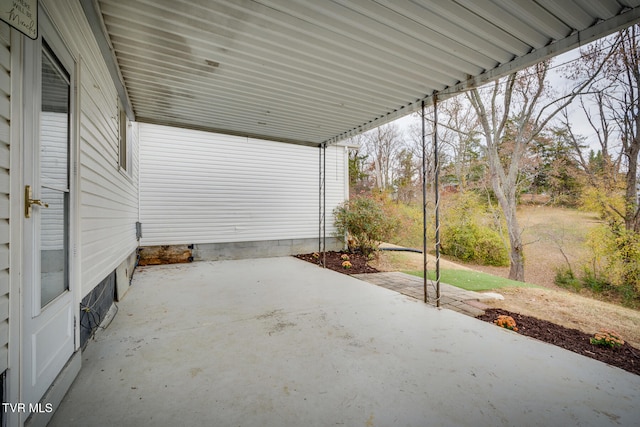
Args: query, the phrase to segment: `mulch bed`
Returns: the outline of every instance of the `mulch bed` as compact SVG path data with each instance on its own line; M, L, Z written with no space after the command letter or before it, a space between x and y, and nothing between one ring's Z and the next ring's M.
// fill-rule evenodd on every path
M635 374L640 375L640 351L627 343L617 348L611 348L590 344L592 336L576 329L571 329L546 321L501 309L486 309L484 315L478 316L478 319L493 323L499 315L509 315L515 320L518 329L517 333L531 337L606 363Z
M360 253L339 252L333 251L326 251L324 258L322 253L296 255L297 258L316 264L321 265L322 260L326 257L326 268L348 275L368 273L376 273L380 271L368 265L368 261L367 257ZM344 261L341 257L345 254L349 257L349 262L353 265L347 269L342 266Z
M486 309L484 314L476 318L491 323L500 315L507 315L513 317L518 327L518 333L549 343L622 369L640 376L640 351L627 343L617 348L609 348L590 344L590 335L575 329L571 329L533 317L510 312L502 309ZM348 270L341 266L344 261L341 257L345 252L327 251L326 256L326 268L345 274L375 273L380 271L368 265L368 258L359 253L346 253L352 265ZM315 264L320 265L322 254L302 254L295 257Z

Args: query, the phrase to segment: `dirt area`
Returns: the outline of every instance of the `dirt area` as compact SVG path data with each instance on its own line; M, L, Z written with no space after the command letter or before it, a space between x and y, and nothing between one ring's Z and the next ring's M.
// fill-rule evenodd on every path
M557 268L567 266L566 256L571 267L578 271L579 262L587 255L584 245L587 232L600 222L595 214L583 212L571 209L543 206L521 206L518 210L518 218L520 225L523 230L522 235L524 244L525 264L525 278L526 282L557 289L554 281ZM470 264L468 266L476 270L503 277L508 277L509 267L501 267L483 266Z
M592 334L602 328L614 329L628 342L636 347L640 348L640 312L629 308L591 298L564 290L560 290L540 288L504 288L499 290L506 300L492 302L491 306L535 317Z
M327 251L325 256L326 258L326 267L339 272L350 275L386 271L422 270L423 266L423 254L407 252L387 252L385 251L379 252L371 260L359 253L354 253ZM297 258L316 264L321 265L322 255L317 253L304 254L296 255ZM441 259L441 268L471 270L471 268L449 261ZM435 269L435 257L428 255L428 269ZM342 257L346 255L351 266L347 269L342 265L345 261Z
M547 321L500 309L490 309L477 318L489 322L494 322L500 314L510 316L515 320L518 333L543 341L623 369L640 376L640 351L627 343L615 348L592 345L590 339L594 336L575 329L568 328Z
M361 254L329 251L324 254L324 256L318 253L297 255L296 257L303 260L316 264L320 266L322 261L325 261L326 268L346 274L350 275L352 274L375 273L380 271L369 265L368 258ZM348 268L342 265L346 262L350 263ZM348 259L342 259L345 255Z

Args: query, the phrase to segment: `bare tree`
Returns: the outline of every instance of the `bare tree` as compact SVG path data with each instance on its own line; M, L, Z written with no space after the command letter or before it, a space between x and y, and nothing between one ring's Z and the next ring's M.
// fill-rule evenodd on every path
M348 143L352 148L349 149L348 157L349 173L349 188L350 196L370 191L371 187L370 177L367 171L367 165L368 157L364 144L364 137L362 133L348 139Z
M640 26L635 25L619 33L619 46L614 52L610 68L606 69L606 74L618 89L614 95L610 97L609 110L612 118L619 130L622 146L622 152L627 162L625 202L625 229L636 233L640 232L640 212L638 200L638 157L640 153L640 44Z
M581 107L584 114L593 130L599 145L603 170L594 170L585 157L581 149L581 138L574 134L566 114L564 122L571 142L592 186L605 186L604 191L613 191L617 186L617 179L622 171L624 178L624 209L619 209L610 204L605 207L623 222L625 230L636 233L640 232L640 210L638 198L638 163L640 151L640 25L634 25L622 31L615 37L600 40L584 49L578 66L573 73L573 79L589 79L589 70L601 61L604 65L601 78L592 82L589 87L588 100L581 99ZM609 52L607 62L601 60Z
M476 120L473 109L469 103L463 102L463 99L459 97L454 97L440 104L440 115L444 118L439 125L439 137L450 154L450 162L458 185L461 190L467 189L468 181L474 165L477 161L479 156L479 139Z
M544 61L519 73L513 73L501 81L496 81L486 97L476 87L466 94L474 109L484 138L484 148L489 167L491 185L506 220L510 246L510 279L524 281L524 259L522 235L516 215L517 185L521 163L529 145L547 125L551 119L561 111L589 86L593 79L602 68L602 64L595 68L591 77L579 85L570 94L554 99L548 91L547 77L550 61ZM504 155L507 148L509 155Z
M613 131L613 127L610 122L605 113L605 92L601 89L595 90L591 88L588 94L580 97L580 107L597 141L603 164L599 166L591 162L589 158L584 156L585 143L584 138L574 133L570 117L565 109L562 113L562 121L566 136L576 155L578 162L585 172L592 186L596 186L595 177L603 171L611 175L606 180L613 183L616 178L616 174L611 174L612 171L619 171L621 166L622 156L622 152L616 152L616 148L612 145ZM588 102L584 100L588 98Z
M421 183L422 159L422 123L418 121L411 124L409 133L410 135L408 147L412 154L412 158L414 162L414 169L418 179ZM435 173L435 166L432 140L433 130L432 124L428 121L425 121L425 151L426 179L427 192L432 194L433 190L432 185L433 185ZM422 113L416 113L417 120L422 120ZM425 115L430 114L426 110Z
M562 128L558 131L572 148L575 158L586 178L586 182L590 188L599 190L592 194L593 198L590 202L600 213L606 216L610 213L619 218L624 218L624 211L618 208L614 195L619 193L622 161L623 157L621 150L612 143L614 128L605 113L605 96L602 90L592 91L580 99L580 108L593 132L594 139L597 143L597 153L586 142L586 138L575 134L570 118L566 110L562 112ZM590 149L587 157L586 149Z
M412 154L412 162L414 166L414 183L416 190L416 195L421 193L422 165L422 155L423 133L421 120L423 120L421 113L415 113L417 121L411 124L409 131L409 138L407 142L407 148ZM435 157L433 141L434 126L432 116L433 112L432 107L425 110L424 124L425 140L425 161L426 171L425 175L426 181L426 191L432 198L434 194L435 172ZM451 139L443 133L443 129L450 131L452 130L439 127L438 139L440 142L438 154L440 165L446 164L450 159L448 147L443 148L443 139Z
M392 123L391 124L383 125L364 134L364 146L371 162L371 166L375 180L376 187L381 190L387 190L392 188L396 177L399 155L403 147L402 135L397 125Z

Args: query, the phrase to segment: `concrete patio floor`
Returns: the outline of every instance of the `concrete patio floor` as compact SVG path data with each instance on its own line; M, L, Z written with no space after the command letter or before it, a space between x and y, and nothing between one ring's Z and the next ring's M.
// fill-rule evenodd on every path
M637 425L640 415L640 377L450 310L438 309L393 291L292 258L280 258L209 262L139 268L112 324L91 341L82 356L83 367L49 426L424 426L566 426Z

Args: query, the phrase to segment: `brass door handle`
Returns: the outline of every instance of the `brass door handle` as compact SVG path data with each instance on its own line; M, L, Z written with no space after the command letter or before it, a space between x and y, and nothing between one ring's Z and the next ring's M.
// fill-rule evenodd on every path
M36 205L40 206L48 209L49 205L41 200L37 199L32 199L32 191L31 186L27 185L25 188L25 217L30 219L31 215L32 205Z
M45 203L38 199L29 199L28 202L29 203L32 205L38 205L45 208L47 208L50 206L46 203Z

